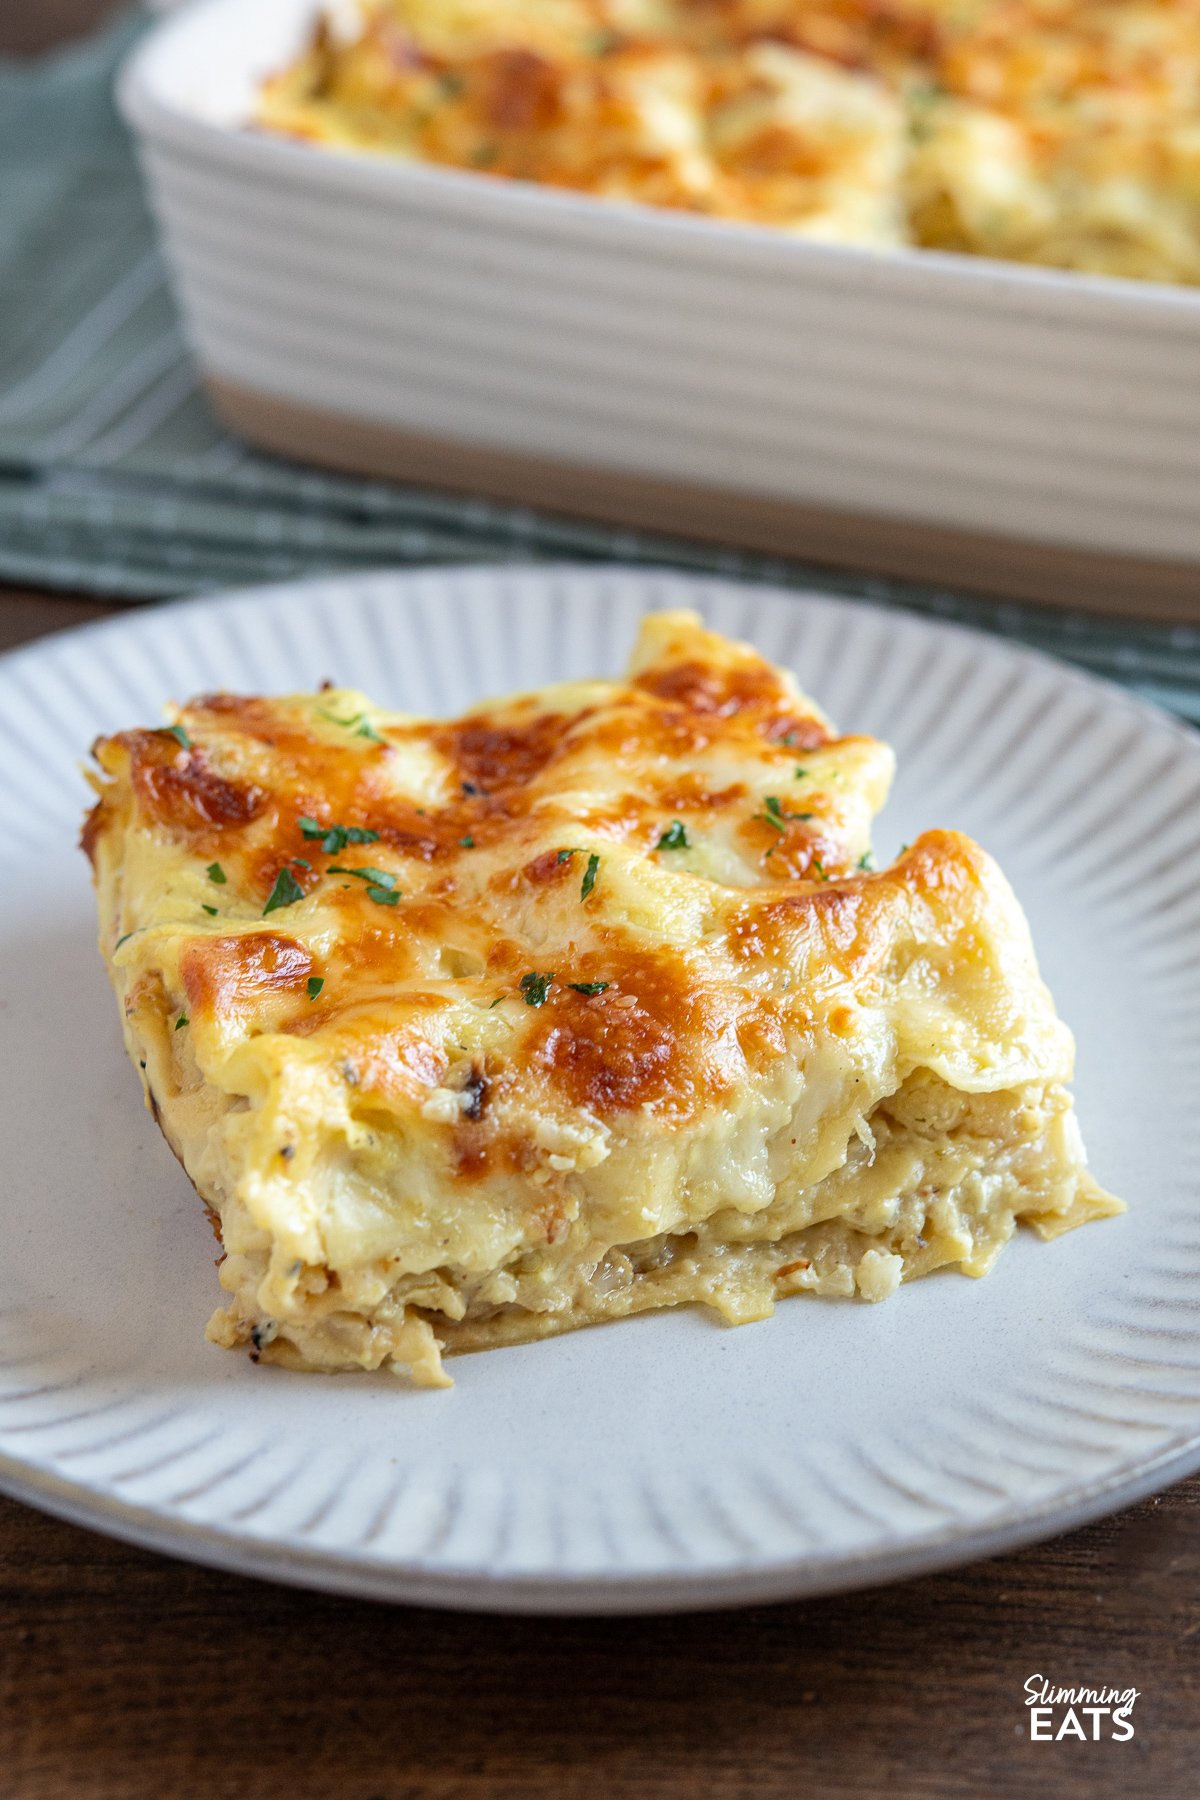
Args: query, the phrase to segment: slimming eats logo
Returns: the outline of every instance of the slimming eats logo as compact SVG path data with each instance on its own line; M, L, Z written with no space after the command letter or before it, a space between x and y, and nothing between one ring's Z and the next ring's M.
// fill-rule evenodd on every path
M1130 1716L1139 1692L1136 1688L1055 1688L1042 1674L1034 1674L1025 1681L1026 1705L1029 1709L1030 1737L1036 1741L1057 1741L1069 1738L1098 1741L1105 1736L1119 1742L1131 1740L1136 1733ZM1090 1719L1090 1730L1084 1725Z

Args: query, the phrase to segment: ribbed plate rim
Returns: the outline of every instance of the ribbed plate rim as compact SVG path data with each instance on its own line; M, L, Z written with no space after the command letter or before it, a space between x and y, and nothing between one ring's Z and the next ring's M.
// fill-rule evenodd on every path
M451 1571L346 1552L317 1551L295 1538L262 1539L247 1531L215 1527L94 1492L0 1453L0 1492L65 1521L174 1558L241 1575L272 1579L291 1586L442 1610L542 1616L635 1616L708 1610L821 1597L911 1579L1020 1550L1094 1522L1200 1472L1200 1434L1191 1432L1135 1470L1088 1485L1069 1507L1057 1501L972 1533L946 1531L863 1557L824 1553L744 1569L709 1570L693 1575L638 1577L553 1572L497 1575L485 1565L462 1564Z

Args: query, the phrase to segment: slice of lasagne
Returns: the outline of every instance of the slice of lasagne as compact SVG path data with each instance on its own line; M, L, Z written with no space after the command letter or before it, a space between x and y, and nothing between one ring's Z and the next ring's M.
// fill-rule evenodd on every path
M1025 918L997 866L968 838L934 830L876 870L868 834L893 772L891 751L870 737L840 736L786 674L682 612L647 618L626 680L577 681L486 705L446 723L386 712L346 689L274 699L208 695L179 710L167 728L127 730L96 744L98 798L83 834L98 886L101 941L149 1108L208 1206L224 1250L219 1277L230 1298L209 1335L293 1368L402 1368L423 1384L443 1382L441 1353L519 1342L652 1308L702 1302L732 1324L765 1318L784 1294L885 1298L903 1280L948 1265L982 1276L1022 1220L1047 1237L1120 1208L1089 1177L1068 1091L1074 1047L1037 972Z

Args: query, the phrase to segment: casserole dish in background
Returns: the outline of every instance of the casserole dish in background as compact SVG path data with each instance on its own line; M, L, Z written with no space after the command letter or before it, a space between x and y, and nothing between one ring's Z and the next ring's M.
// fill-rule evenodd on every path
M259 80L295 54L313 21L316 0L200 0L150 33L124 70L119 93L139 146L188 329L219 412L251 442L303 459L830 562L1000 592L1177 618L1200 616L1200 292L910 250L880 252L820 244L766 229L605 202L460 171L308 146L247 129Z

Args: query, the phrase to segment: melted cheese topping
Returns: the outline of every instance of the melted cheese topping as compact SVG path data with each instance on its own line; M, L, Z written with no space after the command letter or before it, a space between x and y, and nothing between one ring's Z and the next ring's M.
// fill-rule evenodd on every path
M841 736L786 675L682 613L648 619L627 681L579 681L486 706L446 724L387 713L345 689L271 700L211 694L181 709L171 729L125 731L96 745L99 797L84 834L96 870L105 954L150 1106L217 1220L232 1306L215 1327L221 1340L315 1367L398 1365L438 1380L438 1344L474 1349L652 1306L702 1299L733 1320L760 1317L794 1288L882 1297L900 1278L949 1262L982 1274L1021 1216L1051 1232L1115 1207L1088 1179L1066 1090L1074 1048L1037 974L1025 921L1001 874L980 848L956 833L928 832L885 871L872 870L868 830L891 781L892 753L873 739Z
M784 227L807 235L883 246L908 243L1105 273L1183 282L1200 282L1200 11L1195 0L805 0L466 0L366 0L338 23L322 21L306 53L263 87L257 121L266 128L331 146L366 149L629 200Z

